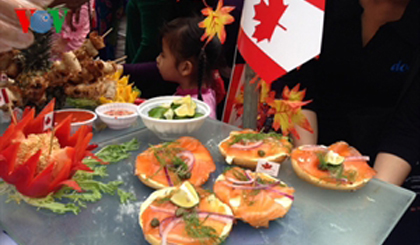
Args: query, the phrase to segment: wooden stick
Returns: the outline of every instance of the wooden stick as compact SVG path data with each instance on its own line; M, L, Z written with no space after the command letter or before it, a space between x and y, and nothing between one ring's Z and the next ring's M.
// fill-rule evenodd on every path
M114 60L113 62L117 63L123 61L128 57L126 56L127 55L123 56Z
M50 144L49 148L49 152L48 156L50 157L51 153L52 153L53 141L55 133L55 128L53 125L53 128L51 132Z
M105 38L111 31L112 33L113 28L111 28L101 36L103 37L101 38Z
M8 108L12 121L15 125L17 124L17 120L14 114L10 103L8 104Z

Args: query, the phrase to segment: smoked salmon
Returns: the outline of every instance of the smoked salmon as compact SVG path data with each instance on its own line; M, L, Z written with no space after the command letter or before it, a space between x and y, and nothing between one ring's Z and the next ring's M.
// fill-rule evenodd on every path
M223 203L208 191L198 188L196 189L199 197L199 203L195 206L191 208L183 208L174 204L170 199L176 192L178 187L168 187L156 191L151 194L141 206L139 216L139 222L146 240L152 244L180 244L189 245L218 244L222 242L228 235L231 230L234 220L233 214L229 206Z
M261 133L248 129L240 131L232 131L229 137L222 141L219 145L219 149L221 153L225 158L228 164L233 164L248 168L255 169L259 160L271 161L280 163L288 157L292 149L292 145L289 141L288 137L275 133Z
M180 185L183 181L187 180L195 186L200 186L206 182L210 174L216 170L216 166L210 153L199 140L191 137L182 137L174 141L152 146L142 153L137 156L135 173L143 183L153 188L158 189L170 186Z
M291 155L292 161L292 165L297 175L301 178L315 185L329 189L344 190L355 190L364 186L376 174L375 170L368 165L367 162L369 158L360 154L355 148L350 146L345 142L338 142L328 147L324 146L302 146L294 150Z
M294 188L289 187L284 183L268 175L261 173L257 173L237 167L230 168L217 178L213 188L216 195L221 201L227 204L231 207L235 217L244 221L257 228L269 226L269 221L284 217L291 207L294 200Z

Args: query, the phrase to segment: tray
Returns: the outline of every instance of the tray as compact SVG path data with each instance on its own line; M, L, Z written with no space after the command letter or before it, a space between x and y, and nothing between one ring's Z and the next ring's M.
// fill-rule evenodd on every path
M353 244L381 244L390 232L414 198L415 194L407 190L375 179L362 189L355 192L342 192L322 189L311 185L297 178L291 167L290 162L286 161L282 166L280 172L280 178L296 189L295 201L289 213L284 218L271 222L269 229L256 229L238 220L225 244L255 245L260 244ZM157 144L163 142L147 129L142 129L124 136L100 143L100 147L110 144L125 142L136 137L141 143L141 150L133 153L131 158L110 166L108 180L120 179L126 181L122 188L136 194L137 200L128 204L123 205L119 203L118 197L106 196L99 202L91 204L78 215L69 214L59 215L46 211L40 210L25 204L5 203L6 197L0 195L0 225L17 242L21 244L92 244L147 244L143 237L142 231L138 223L138 214L140 205L153 190L140 182L134 174L134 164L136 155L143 151L151 144ZM218 151L217 145L223 139L228 136L229 132L237 128L223 123L208 119L203 126L201 131L193 135L203 143L210 151L217 165L217 171L211 175L210 179L203 187L211 189L214 180L223 170L227 165Z

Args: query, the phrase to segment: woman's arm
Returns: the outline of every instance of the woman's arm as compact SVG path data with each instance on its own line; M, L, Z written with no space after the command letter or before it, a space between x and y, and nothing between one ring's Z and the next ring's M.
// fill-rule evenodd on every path
M292 137L294 143L294 147L299 147L299 146L308 144L313 145L317 144L318 132L317 120L317 116L315 112L311 110L303 109L302 112L307 118L314 132L312 133L298 126L296 126L296 130L298 133L300 137L300 139L296 139L296 137Z
M377 156L375 161L374 168L377 172L375 178L397 185L402 185L404 181L410 172L411 171L411 167L409 163L403 159L395 155L387 153L382 152Z
M398 185L402 184L414 165L419 160L420 140L420 73L412 83L412 84L403 96L395 114L389 124L388 129L384 132L384 137L379 148L379 153L376 159L374 167L377 172L376 178Z

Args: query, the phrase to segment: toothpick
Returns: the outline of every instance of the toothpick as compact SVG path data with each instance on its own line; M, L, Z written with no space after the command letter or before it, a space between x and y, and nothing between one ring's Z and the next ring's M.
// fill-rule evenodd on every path
M17 120L14 114L10 103L7 104L8 108L12 121L15 125L17 124Z
M111 31L112 33L113 28L111 28L101 36L103 37L101 38L105 38Z
M51 156L53 144L53 140L55 135L55 128L53 125L53 129L51 131L51 135L50 142L49 151L48 158Z
M117 63L123 61L128 57L126 56L127 55L123 56L114 60L113 62Z

